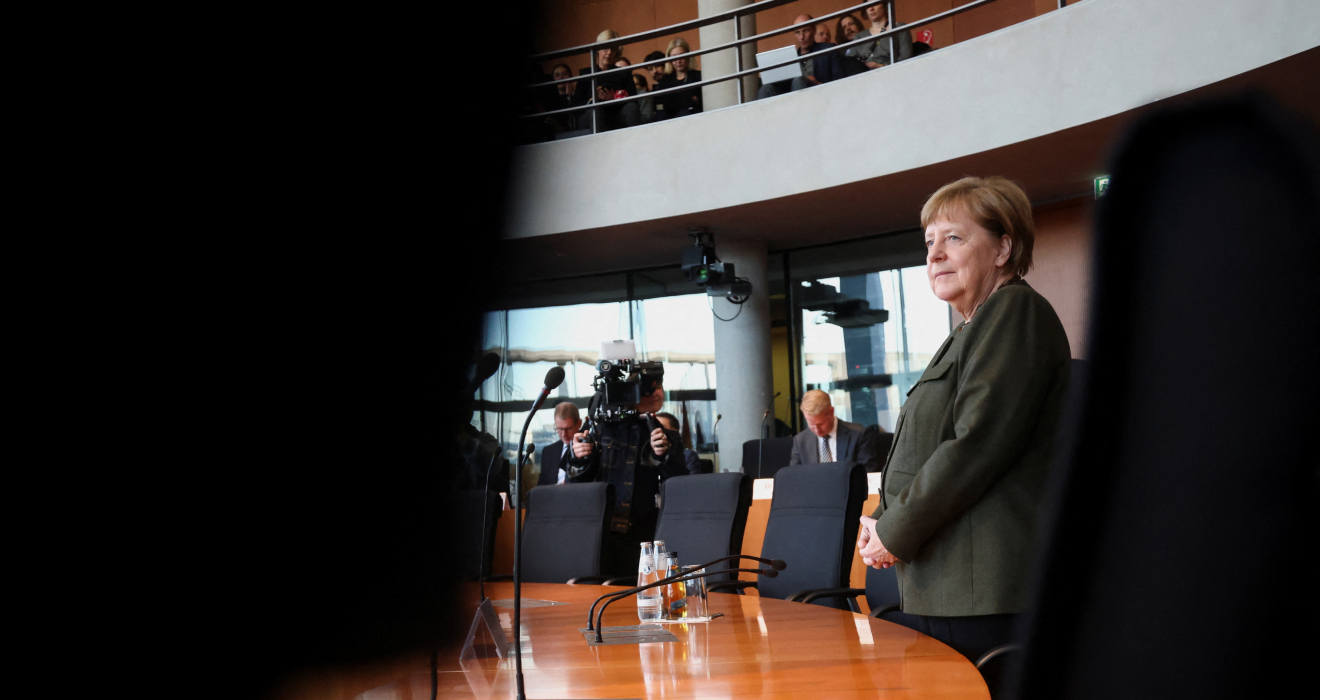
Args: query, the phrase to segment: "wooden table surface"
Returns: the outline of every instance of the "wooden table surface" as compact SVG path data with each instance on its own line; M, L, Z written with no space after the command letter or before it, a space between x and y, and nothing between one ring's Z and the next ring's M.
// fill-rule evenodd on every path
M527 698L662 698L666 697L877 698L988 698L988 691L977 670L968 660L940 642L901 626L830 608L734 594L711 594L711 609L724 615L708 623L668 625L678 642L590 647L578 629L586 625L586 609L599 594L620 588L586 585L524 584L523 599L557 600L570 604L522 609L524 678ZM514 694L513 659L477 658L460 661L457 648L439 654L438 698L512 698ZM358 696L364 700L409 700L430 697L429 664L421 664ZM626 599L611 606L604 617L606 626L637 625L636 602ZM494 600L512 597L512 583L487 584L487 594ZM512 608L495 608L507 635L511 629Z

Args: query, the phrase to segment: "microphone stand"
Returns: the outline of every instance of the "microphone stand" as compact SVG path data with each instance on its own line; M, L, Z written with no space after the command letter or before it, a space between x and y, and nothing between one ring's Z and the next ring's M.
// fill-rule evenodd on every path
M696 567L699 570L703 570L722 562L738 559L748 559L769 565L778 572L787 568L786 563L781 560L771 560L742 554L723 557ZM606 598L618 595L616 591L601 596L594 601L589 611L588 620L588 631L594 630L593 621L597 605ZM661 580L655 583L673 582L684 574L678 574ZM726 569L716 573L728 573L733 570Z
M602 643L603 615L608 606L613 603L645 590L673 583L690 581L728 573L754 573L771 578L777 577L778 571L771 569L732 569L713 572L701 573L691 573L658 581L654 583L619 592L601 607L596 620L596 644Z
M515 511L515 527L513 573L514 595L513 638L515 651L516 685L516 700L525 700L524 680L522 668L520 627L521 573L520 569L522 520L521 515L521 464L514 474L514 490L518 497L518 507ZM551 391L562 383L564 376L563 368L556 366L547 373L543 388L528 414L520 435L517 457L520 461L531 419L547 399Z
M766 435L765 422L769 415L773 407L773 402L783 392L776 392L768 404L763 416L761 427L761 431L764 436L758 442L758 472L757 479L761 478L762 468L763 444L765 439L768 439L768 435Z

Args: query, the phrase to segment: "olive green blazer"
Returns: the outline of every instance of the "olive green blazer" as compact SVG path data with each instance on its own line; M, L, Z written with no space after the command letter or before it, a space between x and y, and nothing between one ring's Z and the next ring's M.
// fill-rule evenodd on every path
M1028 605L1029 574L1049 463L1070 374L1070 350L1065 332L1051 304L1020 279L992 293L969 322L959 326L944 343L909 394L900 414L882 477L881 505L874 514L881 543L902 562L897 569L904 613L935 616L966 616L1023 612Z

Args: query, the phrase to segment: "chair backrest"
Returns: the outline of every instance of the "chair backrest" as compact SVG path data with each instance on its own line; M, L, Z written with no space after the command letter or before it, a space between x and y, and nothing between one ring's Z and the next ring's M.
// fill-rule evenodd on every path
M495 548L496 522L501 513L503 505L499 494L491 491L480 490L458 492L459 528L458 554L461 574L464 580L474 581L491 573Z
M743 446L742 471L753 479L760 478L773 478L779 469L788 466L791 460L793 445L793 436L781 438L774 438L746 441Z
M527 498L527 513L522 536L522 580L527 582L562 583L576 577L600 575L602 547L607 515L612 507L614 498L612 485L602 482L538 486L530 491Z
M868 567L866 573L865 588L868 605L871 611L890 604L902 603L899 590L895 568L879 569ZM899 611L895 611L886 614L882 617L885 621L897 623L913 629L918 629L918 622L915 616Z
M863 502L866 496L867 481L863 466L854 462L837 462L825 464L788 467L779 470L775 477L775 489L761 553L761 557L782 560L789 566L774 579L761 578L758 587L760 595L782 599L802 590L847 587ZM813 603L848 610L847 601L837 598L823 598Z
M709 459L699 459L698 461L700 474L712 474L714 471L713 464L713 460Z
M741 552L748 511L752 501L752 479L744 474L727 472L723 473L672 477L661 484L662 506L654 539L665 541L668 550L678 552L681 564L694 565ZM717 564L716 569L737 568L738 561ZM727 579L737 578L735 574L728 574ZM727 577L713 577L711 581L719 580Z

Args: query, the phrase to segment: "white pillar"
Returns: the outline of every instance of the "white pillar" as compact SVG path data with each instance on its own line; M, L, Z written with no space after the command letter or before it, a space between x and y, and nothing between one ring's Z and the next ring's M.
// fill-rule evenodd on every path
M722 239L716 234L716 253L722 261L734 265L737 276L750 279L753 289L752 297L740 307L722 298L712 299L715 313L724 318L735 318L727 323L713 318L716 365L717 413L722 416L718 430L720 471L741 471L743 442L761 437L762 417L773 395L773 382L771 352L771 327L766 247L763 242Z
M732 80L702 88L703 107L706 111L738 104L736 81ZM734 51L726 50L700 56L703 81L736 72ZM733 21L728 21L700 28L699 33L701 48L707 48L735 41ZM754 0L698 0L698 17L706 17L749 4ZM744 87L743 102L753 101L760 84L758 76L752 75L742 79ZM755 43L750 43L742 46L742 70L755 66ZM752 36L756 33L755 15L741 17L741 38Z

